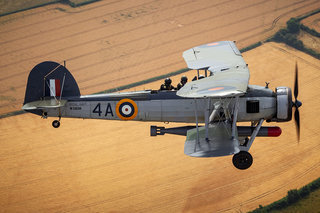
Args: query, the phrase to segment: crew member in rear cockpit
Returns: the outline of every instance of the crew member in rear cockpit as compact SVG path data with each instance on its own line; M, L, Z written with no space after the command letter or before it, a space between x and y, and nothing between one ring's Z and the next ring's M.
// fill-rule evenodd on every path
M186 83L187 83L188 79L186 76L182 76L181 79L180 83L177 85L177 90L181 89Z

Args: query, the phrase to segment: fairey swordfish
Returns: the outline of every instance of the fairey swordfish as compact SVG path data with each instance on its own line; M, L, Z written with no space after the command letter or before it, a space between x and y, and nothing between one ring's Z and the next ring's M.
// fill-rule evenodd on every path
M186 136L184 151L186 155L197 157L215 157L229 155L233 155L233 165L239 169L248 169L252 164L253 160L249 150L256 137L273 137L281 135L281 129L276 126L271 126L262 127L263 122L284 122L292 120L292 108L296 108L294 115L296 123L298 136L300 131L300 121L298 108L303 104L297 100L298 92L298 71L296 67L294 93L295 101L292 100L292 93L290 87L278 87L273 91L266 86L248 85L250 76L248 67L234 42L230 41L221 41L198 46L185 51L183 55L189 69L198 70L198 80L187 83L179 90L164 91L160 90L151 90L89 95L81 95L78 85L70 72L61 64L49 61L43 62L35 66L31 71L28 78L24 102L22 109L43 117L58 117L59 119L52 122L53 127L59 128L61 117L95 119L120 120L190 123L194 124L170 128L151 126L151 136L173 134ZM251 122L251 126L237 126L238 122ZM204 70L205 78L199 79L199 70Z

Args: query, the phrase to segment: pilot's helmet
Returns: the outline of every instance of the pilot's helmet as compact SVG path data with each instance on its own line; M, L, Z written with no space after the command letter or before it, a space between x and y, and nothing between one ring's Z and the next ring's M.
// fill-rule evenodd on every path
M181 83L183 83L183 84L187 83L188 79L185 75L181 77Z
M205 77L203 75L199 75L198 80L203 79Z
M168 85L169 85L173 82L172 81L170 78L166 78L165 80L165 84Z

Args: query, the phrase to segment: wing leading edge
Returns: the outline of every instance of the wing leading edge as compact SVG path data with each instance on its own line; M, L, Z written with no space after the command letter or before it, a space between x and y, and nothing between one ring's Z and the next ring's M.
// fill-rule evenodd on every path
M187 64L190 69L207 69L211 72L210 77L188 83L177 92L178 96L190 98L211 97L230 97L244 94L246 92L250 75L249 70L238 49L232 41L223 41L219 42L211 43L195 47L184 52L183 56Z

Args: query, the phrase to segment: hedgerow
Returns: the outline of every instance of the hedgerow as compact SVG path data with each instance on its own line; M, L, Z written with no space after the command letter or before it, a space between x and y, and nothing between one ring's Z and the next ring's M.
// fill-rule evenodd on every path
M298 39L298 35L300 31L301 30L308 29L307 32L313 32L312 36L313 35L315 35L319 36L319 33L312 29L310 29L300 23L301 19L297 18L291 18L287 23L287 27L279 30L272 38L267 40L268 41L282 42L287 44L288 45L306 53L318 59L320 59L320 54L314 50L306 47L305 46L302 41Z
M301 188L297 190L298 189L289 190L286 197L285 197L266 206L259 205L259 208L258 208L254 210L250 212L252 213L262 213L269 212L273 210L280 210L285 208L299 201L304 198L305 198L312 192L320 189L320 177L312 182Z

